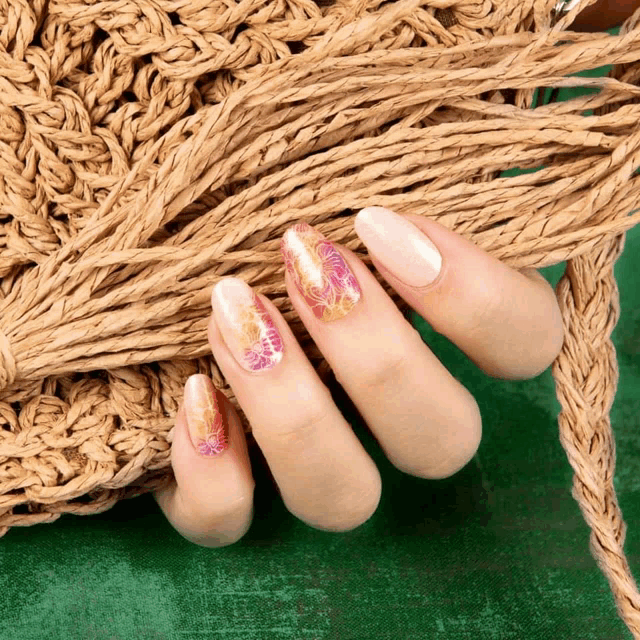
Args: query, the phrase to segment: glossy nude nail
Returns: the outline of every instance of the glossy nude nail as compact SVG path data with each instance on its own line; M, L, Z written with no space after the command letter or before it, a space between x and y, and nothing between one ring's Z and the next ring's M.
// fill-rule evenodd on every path
M220 453L228 448L229 444L221 412L217 400L214 387L211 381L206 375L196 374L189 377L185 385L184 396L184 405L188 429L193 444L200 455L211 456Z
M412 287L424 287L434 281L440 272L442 261L439 251L426 235L407 219L383 207L367 207L359 212L355 219L355 230L373 256L403 283Z
M236 360L245 370L253 372L270 369L282 360L284 349L283 341L271 317L262 302L245 282L238 278L228 277L218 282L213 289L212 304L216 321L226 344Z
M361 289L358 282L343 258L332 243L321 234L306 223L298 223L287 229L282 240L281 248L286 267L296 285L317 318L326 321L336 320L346 315L361 298Z

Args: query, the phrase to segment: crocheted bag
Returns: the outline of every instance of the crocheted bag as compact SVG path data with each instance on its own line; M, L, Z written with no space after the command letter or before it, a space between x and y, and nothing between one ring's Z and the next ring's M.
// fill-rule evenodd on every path
M95 513L169 480L171 428L187 375L207 372L237 406L206 345L210 287L223 275L237 274L275 302L324 377L329 370L290 308L277 255L279 239L290 221L303 219L364 257L349 216L370 203L433 217L516 268L541 267L567 260L566 272L557 289L566 329L566 342L552 369L561 403L560 436L575 472L574 493L592 530L591 549L610 582L623 619L640 638L640 598L623 554L624 525L613 488L614 446L608 415L615 391L617 368L610 336L619 312L613 265L622 248L624 232L639 221L640 175L640 12L615 35L569 32L576 14L593 1L583 0L567 13L557 14L554 0L317 0L47 0L14 0L0 3L0 536L12 526L54 521L63 513ZM569 101L531 108L536 87L597 87L601 90ZM615 65L608 78L577 78L569 74L603 65ZM502 175L508 168L539 169L513 178ZM383 283L398 305L404 303Z

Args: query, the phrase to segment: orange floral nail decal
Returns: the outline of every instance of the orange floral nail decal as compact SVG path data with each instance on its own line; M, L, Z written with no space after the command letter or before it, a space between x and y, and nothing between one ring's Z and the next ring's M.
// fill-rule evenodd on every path
M282 360L284 352L284 343L269 313L260 299L244 281L233 277L228 277L221 280L214 289L215 312L225 341L234 357L243 368L252 372L270 369Z
M227 449L229 445L222 417L215 394L215 389L210 379L206 375L196 374L189 378L185 386L185 410L188 428L194 446L200 455L209 456L217 454Z
M361 289L355 277L335 246L320 233L304 222L294 225L287 230L283 238L281 247L286 267L293 278L297 287L313 311L315 316L324 321L336 320L346 315L361 298Z
M263 304L257 296L253 293L253 304L244 307L238 315L238 323L236 327L236 340L243 354L243 365L251 371L258 371L271 368L282 359L283 351L283 345L281 337Z

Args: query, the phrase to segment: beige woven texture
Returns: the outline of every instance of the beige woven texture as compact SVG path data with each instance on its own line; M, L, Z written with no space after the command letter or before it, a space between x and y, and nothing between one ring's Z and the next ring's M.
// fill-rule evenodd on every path
M575 472L574 493L591 528L591 549L610 583L622 618L640 639L640 598L623 553L625 527L613 490L614 443L608 416L616 389L617 367L610 335L619 313L613 267L627 230L640 220L640 88L640 12L630 19L616 36L570 32L571 21L593 0L583 0L567 15L554 12L555 0L227 0L0 0L0 536L13 526L55 521L62 513L90 514L169 481L171 429L186 377L198 371L208 373L237 406L208 349L205 332L211 287L221 276L235 274L269 296L285 316L324 378L329 369L304 331L285 294L278 242L288 223L304 219L367 260L350 218L361 207L374 204L432 217L518 269L569 262L557 290L568 336L553 369L561 405L560 436ZM593 86L591 95L531 109L536 87ZM575 78L569 74L607 64L616 65L607 78ZM534 173L502 178L505 168L542 168Z

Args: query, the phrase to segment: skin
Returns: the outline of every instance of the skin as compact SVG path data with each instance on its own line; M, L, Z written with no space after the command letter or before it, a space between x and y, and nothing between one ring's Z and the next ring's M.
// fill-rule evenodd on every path
M294 308L392 463L406 473L425 478L445 478L462 468L473 457L481 438L481 417L475 399L439 362L366 267L352 252L338 245L337 249L356 277L362 289L362 298L346 316L325 324L315 316L287 273L284 281ZM268 371L248 371L240 366L225 343L214 308L208 327L208 340L217 363L243 409L289 511L312 527L336 532L354 529L374 513L380 499L381 479L377 469L335 404L276 307L260 294L260 299L284 342L284 356ZM561 316L553 290L536 270L515 271L435 221L417 216L405 216L435 244L443 259L439 276L427 287L411 288L396 277L399 265L384 265L371 254L374 267L433 328L456 344L477 366L491 376L509 379L533 378L549 366L561 349L564 335ZM247 532L252 520L254 484L244 431L235 410L220 392L215 393L228 436L228 449L210 456L200 455L189 432L187 416L189 398L185 399L177 415L172 446L172 464L177 482L154 494L162 510L179 533L196 544L215 548L235 543ZM606 30L621 23L640 7L640 0L600 0L581 13L572 28L583 31Z
M481 419L475 399L437 359L364 264L351 250L335 245L361 286L362 298L347 315L327 323L316 317L287 272L285 283L293 306L392 463L406 473L427 478L446 478L462 468L473 456L481 439ZM284 342L284 357L270 370L250 372L241 366L227 347L214 311L208 325L208 337L215 360L235 393L277 483L288 510L311 526L330 531L348 531L365 522L377 508L382 485L377 468L336 406L277 308L261 294L260 298ZM439 276L428 287L409 288L372 255L374 266L399 294L438 331L460 347L482 370L495 377L517 379L538 375L554 360L563 342L563 324L553 290L535 270L517 272L433 220L411 215L406 217L436 245L443 259ZM172 461L177 483L155 496L171 523L186 538L206 546L228 545L241 537L250 526L254 485L246 444L239 419L222 394L216 394L229 430L229 449L210 457L200 456L188 434L185 407L178 414L172 449Z

